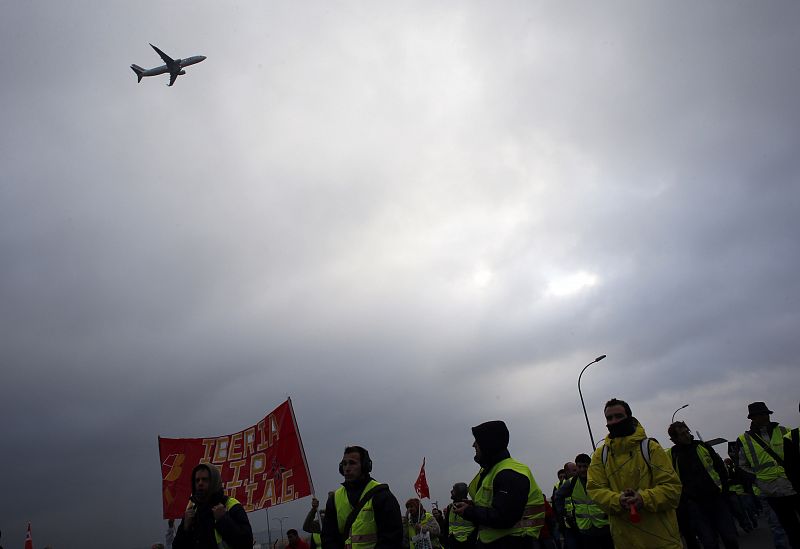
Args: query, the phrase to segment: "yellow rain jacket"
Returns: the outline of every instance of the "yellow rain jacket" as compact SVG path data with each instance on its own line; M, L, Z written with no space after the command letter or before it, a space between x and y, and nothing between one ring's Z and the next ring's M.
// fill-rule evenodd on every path
M608 514L612 536L616 547L628 549L683 549L677 523L675 511L679 503L682 485L665 451L654 441L649 441L649 466L642 450L642 441L648 437L639 422L631 436L615 438L606 437L605 442L594 453L588 472L587 488L589 497ZM629 512L620 506L620 493L627 489L637 490L642 497L644 506L640 511L641 521L636 524L631 521ZM608 446L606 464L603 463L603 445Z

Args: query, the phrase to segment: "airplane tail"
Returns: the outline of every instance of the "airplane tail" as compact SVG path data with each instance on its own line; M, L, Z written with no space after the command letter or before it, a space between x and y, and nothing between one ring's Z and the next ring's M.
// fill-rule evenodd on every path
M138 82L141 82L145 69L135 64L131 64L131 69L136 73L138 80Z

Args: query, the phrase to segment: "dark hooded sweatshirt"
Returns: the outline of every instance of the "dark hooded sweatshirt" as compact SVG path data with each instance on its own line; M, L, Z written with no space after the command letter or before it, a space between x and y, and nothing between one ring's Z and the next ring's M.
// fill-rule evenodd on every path
M492 506L487 508L472 506L466 507L463 517L479 526L501 529L510 528L522 518L530 489L530 484L526 476L515 471L506 469L498 473L494 480ZM473 434L480 450L481 458L476 460L481 467L478 488L481 485L486 475L494 465L510 456L508 449L509 433L503 421L490 421L472 428ZM533 538L528 536L505 536L490 544L477 543L479 547L505 548L513 549L534 547Z
M224 494L219 470L215 467L201 464L194 468L191 475L193 492L191 499L196 509L196 514L188 531L181 522L172 545L173 549L217 549L217 544L214 532L215 527L220 534L223 540L232 549L252 549L253 543L253 537L247 514L241 504L234 505L222 518L215 522L212 509L215 505L220 504L224 506L228 499ZM202 503L197 500L194 493L194 482L195 472L200 468L204 468L209 471L209 497L207 502Z

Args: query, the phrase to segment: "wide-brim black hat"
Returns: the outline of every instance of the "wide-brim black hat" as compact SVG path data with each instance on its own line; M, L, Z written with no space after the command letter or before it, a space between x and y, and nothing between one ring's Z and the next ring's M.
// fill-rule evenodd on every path
M753 416L766 414L768 415L773 413L773 411L768 409L765 402L758 401L748 404L748 414L747 418L752 420Z

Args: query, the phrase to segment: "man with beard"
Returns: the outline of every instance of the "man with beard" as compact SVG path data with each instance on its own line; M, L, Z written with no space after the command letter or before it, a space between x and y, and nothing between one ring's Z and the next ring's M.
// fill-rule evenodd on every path
M446 541L447 549L474 549L476 542L477 530L474 524L454 512L454 504L468 501L468 487L466 483L459 482L454 484L451 490L451 499L453 503L447 506L445 510L445 524L442 532L442 536Z
M253 539L251 527L245 510L237 500L224 494L219 470L215 466L208 464L200 464L193 469L191 477L192 481L192 496L173 542L173 549L216 549L223 546L233 549L252 549Z
M726 549L739 549L736 528L730 513L727 499L728 487L727 471L721 458L711 447L694 439L692 434L685 422L679 421L671 424L667 431L674 445L668 453L683 485L678 513L684 513L690 523L690 532L696 533L705 549L717 549L719 536Z
M490 421L471 428L474 436L475 461L482 467L468 487L472 502L457 502L453 504L454 512L478 526L478 547L513 549L531 549L535 547L544 521L545 514L544 497L528 467L510 456L508 449L509 433L503 421Z
M399 503L386 484L380 484L371 477L372 462L366 449L359 446L346 447L338 470L345 479L341 486L328 498L322 529L322 545L326 549L400 549L403 541L402 518Z
M588 471L587 489L589 498L608 514L613 541L616 547L627 549L682 549L675 511L680 499L681 484L666 453L656 441L648 438L643 428L632 414L630 407L625 401L612 399L606 403L604 410L609 434L602 445L594 451Z

